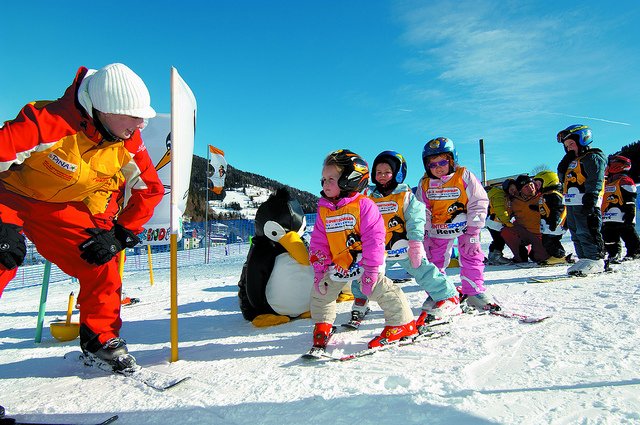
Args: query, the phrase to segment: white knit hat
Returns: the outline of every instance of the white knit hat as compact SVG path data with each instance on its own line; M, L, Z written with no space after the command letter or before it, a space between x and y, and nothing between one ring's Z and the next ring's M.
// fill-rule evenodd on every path
M115 62L100 69L88 77L87 90L93 107L99 111L106 113L125 115L146 119L155 117L156 112L150 105L150 95L148 90L141 78L125 65Z

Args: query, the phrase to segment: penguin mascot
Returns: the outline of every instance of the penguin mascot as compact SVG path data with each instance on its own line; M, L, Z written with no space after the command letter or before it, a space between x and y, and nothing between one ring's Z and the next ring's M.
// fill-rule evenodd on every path
M288 322L294 318L309 312L310 308L311 293L313 286L313 270L309 262L308 248L301 238L306 226L305 215L299 202L291 197L287 189L281 188L258 208L255 219L255 235L240 277L238 294L240 308L244 318L258 327L272 326Z

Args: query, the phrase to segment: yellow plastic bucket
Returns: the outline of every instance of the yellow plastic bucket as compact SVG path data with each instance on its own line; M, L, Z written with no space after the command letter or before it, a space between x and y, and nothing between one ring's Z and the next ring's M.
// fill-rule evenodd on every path
M50 331L52 336L59 341L63 342L67 341L71 341L75 339L79 336L80 323L74 322L68 324L64 321L50 323Z

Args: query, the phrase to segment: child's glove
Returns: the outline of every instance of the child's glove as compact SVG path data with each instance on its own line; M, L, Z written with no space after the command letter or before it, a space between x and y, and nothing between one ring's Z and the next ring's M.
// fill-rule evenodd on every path
M365 296L369 297L372 293L375 285L378 279L378 267L369 268L371 267L365 267L363 275L361 279L361 291Z
M480 244L480 240L479 236L480 232L480 228L470 226L465 229L465 238L464 242L460 247L466 256L471 257L480 254L482 251Z
M426 255L422 241L416 240L409 240L408 242L409 244L408 253L411 264L413 268L418 268L421 263L423 258L426 258Z

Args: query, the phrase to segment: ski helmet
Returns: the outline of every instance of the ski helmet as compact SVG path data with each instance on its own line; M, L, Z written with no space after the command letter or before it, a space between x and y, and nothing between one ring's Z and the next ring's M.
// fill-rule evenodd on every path
M341 190L341 195L344 196L354 192L360 192L366 188L368 184L369 174L369 168L367 162L357 154L347 149L340 149L330 153L326 158L324 162L324 166L331 165L338 166L341 170L341 174L338 180L338 186Z
M515 180L511 178L507 179L502 182L502 188L505 193L509 193L509 188L511 185L515 185Z
M457 153L453 141L445 137L438 137L431 140L426 143L423 149L422 157L424 166L426 171L429 172L428 163L428 158L432 156L448 153L451 155L455 166L458 161Z
M393 180L398 184L403 183L406 177L407 171L407 165L403 156L399 153L395 151L382 151L375 159L373 163L371 179L374 184L378 184L375 175L376 166L381 163L385 163L389 164L393 171Z
M572 125L557 133L557 142L562 143L567 139L574 140L579 147L585 147L593 142L592 133L591 129L585 125Z
M559 178L556 172L549 170L544 170L539 172L534 176L534 180L541 180L541 189L546 189L551 187L556 188L560 183Z
M515 180L515 184L518 191L521 191L523 187L527 185L528 184L533 182L533 180L530 176L525 174L520 174Z
M617 153L609 156L608 159L607 174L612 175L630 171L632 163L630 159Z

